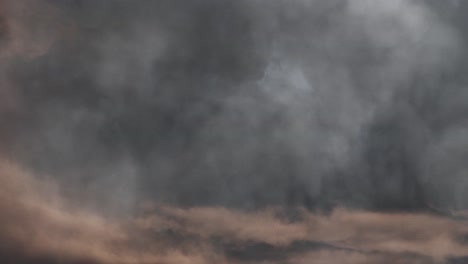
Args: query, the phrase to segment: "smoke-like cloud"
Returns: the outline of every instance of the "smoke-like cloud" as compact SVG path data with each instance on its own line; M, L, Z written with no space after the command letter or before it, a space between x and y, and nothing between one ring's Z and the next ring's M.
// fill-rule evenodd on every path
M347 202L354 206L370 208L422 208L428 205L464 207L459 194L446 197L459 181L457 175L446 181L442 174L458 175L464 171L462 164L448 165L454 172L438 171L447 163L430 148L442 149L462 127L458 125L463 116L445 121L452 108L462 112L462 102L456 103L463 87L456 72L464 54L462 34L458 26L444 19L442 9L423 1L257 1L225 1L142 1L135 3L119 1L97 3L86 1L4 1L4 53L3 71L5 120L11 123L2 129L3 139L12 157L26 166L57 177L71 197L89 197L89 204L99 200L108 206L131 208L139 199L154 199L175 204L194 205L224 205L247 208L276 204L305 205L312 208ZM448 150L450 160L459 159L457 151Z
M23 263L306 263L424 263L463 262L467 251L465 217L452 214L467 208L467 89L466 4L461 1L405 0L205 0L109 1L73 0L0 0L0 157L0 261Z

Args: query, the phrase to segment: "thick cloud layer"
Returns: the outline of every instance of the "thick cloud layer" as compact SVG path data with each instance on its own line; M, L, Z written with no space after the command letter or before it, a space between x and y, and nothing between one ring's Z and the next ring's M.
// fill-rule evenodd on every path
M3 1L3 25L2 100L2 139L6 153L26 166L58 179L68 194L77 197L90 197L88 203L93 204L98 200L109 206L132 208L134 203L144 198L184 205L224 205L247 208L276 204L300 205L325 207L345 202L353 206L382 209L438 207L465 207L464 161L465 77L464 22L462 18L463 3L448 2L444 5L422 1L301 1L162 1Z
M467 123L468 69L466 3L462 1L406 0L141 0L137 1L47 0L0 0L0 156L9 163L0 173L0 213L2 250L0 258L16 262L129 263L236 263L272 262L300 263L323 258L323 262L378 263L400 260L404 263L437 263L464 256L464 226L453 219L405 212L421 211L444 214L468 208ZM141 217L142 203L160 204ZM302 207L332 214L327 216L300 211ZM393 215L360 211L399 211ZM151 230L159 240L144 235ZM341 231L342 222L353 225ZM169 246L184 241L180 247Z

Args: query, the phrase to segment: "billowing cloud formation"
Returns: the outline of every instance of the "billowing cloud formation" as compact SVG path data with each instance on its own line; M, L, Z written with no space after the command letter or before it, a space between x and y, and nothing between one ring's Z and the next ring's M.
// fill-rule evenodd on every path
M109 1L73 0L0 0L0 157L0 260L18 263L311 263L451 263L466 262L466 218L448 213L461 211L467 207L466 155L467 137L467 22L464 15L468 5L460 1L404 0L205 0Z
M88 1L3 1L4 25L3 64L4 121L2 142L12 158L35 170L56 176L72 199L88 197L91 205L98 200L106 207L132 208L138 200L147 199L181 205L220 205L249 208L271 205L305 205L310 208L331 206L336 203L347 203L352 206L381 209L443 207L464 208L463 151L456 148L464 144L464 76L459 69L464 67L464 36L461 21L448 19L446 14L457 15L451 3L442 6L424 1L316 1L205 1L181 1L105 1L98 4Z

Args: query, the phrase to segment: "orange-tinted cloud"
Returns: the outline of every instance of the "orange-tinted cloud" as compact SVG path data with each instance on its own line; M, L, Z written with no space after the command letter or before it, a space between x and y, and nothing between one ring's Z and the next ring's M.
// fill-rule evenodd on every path
M60 261L64 263L126 263L130 264L145 263L260 263L346 263L443 263L450 257L463 257L468 251L468 245L461 240L468 232L465 221L426 214L409 214L397 213L389 214L353 211L339 209L328 215L317 214L297 209L294 220L281 208L250 212L221 208L189 208L185 209L162 205L146 208L146 215L125 219L119 219L101 216L95 212L89 212L69 206L61 199L54 184L39 180L12 164L4 161L0 165L0 224L1 257L33 263Z

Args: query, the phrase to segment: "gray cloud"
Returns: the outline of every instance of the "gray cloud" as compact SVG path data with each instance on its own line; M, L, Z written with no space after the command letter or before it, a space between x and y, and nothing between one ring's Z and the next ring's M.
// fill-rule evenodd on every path
M1 91L12 105L4 113L2 135L7 155L33 170L57 179L71 199L86 197L90 205L100 201L107 207L124 207L130 209L139 201L146 199L185 205L224 205L248 208L273 204L306 205L312 208L340 204L377 209L441 207L465 207L462 184L464 176L463 151L456 149L466 141L463 135L464 105L464 24L454 2L443 5L426 1L236 1L140 1L136 4L125 1L39 1L29 6L27 1L4 1L5 40L2 82L7 84Z
M0 0L0 261L19 263L310 263L311 259L319 263L461 263L466 260L467 164L467 57L466 49L468 4L462 1L404 0L205 0L111 1L71 0Z

